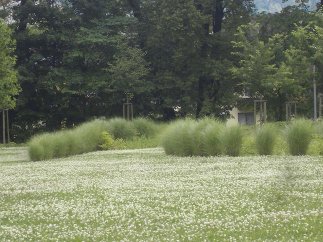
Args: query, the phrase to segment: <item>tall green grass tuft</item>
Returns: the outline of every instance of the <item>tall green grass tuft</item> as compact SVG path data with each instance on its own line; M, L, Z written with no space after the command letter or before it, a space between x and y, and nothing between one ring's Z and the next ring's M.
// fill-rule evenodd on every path
M114 139L121 139L126 140L133 139L137 134L137 132L133 122L128 121L124 119L119 118L115 118L108 121L108 132L112 135Z
M203 119L198 121L195 126L193 132L193 143L194 141L193 150L193 155L196 156L206 156L207 154L206 150L205 129L213 124L215 121L209 118L205 118Z
M273 153L276 137L277 132L275 128L273 126L269 125L263 125L258 131L256 135L256 148L259 155L272 155Z
M221 133L224 128L224 124L220 122L216 121L213 121L206 126L202 133L204 147L204 151L207 156L216 156L221 155L223 147L222 146L221 137Z
M286 128L286 138L290 154L293 155L306 155L309 146L312 139L313 133L313 129L312 122L308 120L303 119L299 119L294 121Z
M176 121L174 123L170 124L163 134L161 140L161 144L165 151L167 155L186 156L192 156L194 153L194 131L197 124L195 121L188 119L184 120Z
M45 159L45 155L44 144L41 142L46 139L44 134L40 136L35 136L29 141L28 146L28 150L30 158L32 161L43 160Z
M141 137L149 138L155 136L158 130L158 128L156 124L152 121L147 119L142 118L138 118L133 120L133 123L138 135Z
M33 137L28 143L29 151L29 155L32 161L36 161L62 157L84 153L94 151L98 149L101 142L102 131L103 132L107 130L108 124L105 120L95 120L94 121L83 124L79 126L72 130L60 131L53 133L47 133Z
M226 128L222 133L221 138L224 150L224 153L229 156L239 156L241 151L242 143L242 130L240 126L232 126L230 127L226 127Z
M209 118L205 118L197 122L189 119L177 121L169 125L169 126L163 134L162 137L162 146L167 154L171 155L182 156L213 156L222 154L221 132L225 126L219 122Z

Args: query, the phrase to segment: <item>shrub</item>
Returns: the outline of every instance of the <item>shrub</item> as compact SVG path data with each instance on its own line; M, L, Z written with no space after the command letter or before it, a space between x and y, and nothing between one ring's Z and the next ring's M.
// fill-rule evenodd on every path
M205 156L207 155L206 148L205 129L213 125L215 121L209 118L205 118L196 123L196 124L193 131L193 143L194 141L193 150L193 155L198 156Z
M197 122L189 119L173 122L175 123L170 124L162 136L162 145L167 155L188 156L209 156L220 155L222 150L222 146L220 133L224 126L223 124L212 119L205 118Z
M101 141L101 133L107 129L107 122L102 120L94 120L96 121L89 122L79 126L72 130L62 131L57 132L53 133L46 133L35 137L30 140L28 144L29 150L29 155L32 161L36 161L62 157L94 151L98 149Z
M101 141L99 147L104 150L106 150L113 149L114 147L114 141L112 137L108 132L104 131L101 135Z
M278 133L277 134L277 138L276 136L273 152L274 155L284 155L288 154L288 147L284 133L283 131L282 133L280 129Z
M188 156L193 156L194 140L194 131L196 126L196 122L189 119L177 121L169 125L169 126L164 133L162 137L162 145L167 155Z
M242 142L242 131L240 127L241 126L233 126L229 127L226 127L222 133L221 138L225 154L231 156L239 156L241 150Z
M42 137L40 136L36 136L29 142L28 146L28 150L29 154L31 160L35 161L39 160L43 160L44 158L44 147L41 143Z
M75 129L72 133L72 137L71 137L73 141L72 144L75 148L75 153L77 154L89 152L93 151L98 149L101 141L101 136L102 132L106 131L108 127L108 123L106 121L102 120L96 120L91 122L85 123L76 128Z
M157 131L157 126L153 121L142 118L138 118L134 120L133 123L136 130L137 134L138 135L142 137L146 137L147 138L155 136Z
M312 139L308 149L307 154L312 155L323 155L323 138L318 134L316 132L314 136L313 134L313 139Z
M323 120L321 119L318 120L318 121L314 123L315 134L320 137L323 138Z
M240 154L241 156L245 155L249 156L253 155L257 155L256 144L256 138L254 132L247 134L244 132L243 131L244 137L242 141L241 149Z
M151 148L155 148L159 146L160 144L160 139L157 137L150 138L142 137L136 137L133 139L123 143L122 146L117 146L119 150L120 149L138 149Z
M312 138L313 130L312 124L310 121L303 119L299 119L294 121L286 128L286 137L289 150L290 154L293 155L305 155L307 151Z
M221 155L222 151L221 132L225 126L221 123L215 121L210 124L206 126L202 134L203 137L204 149L205 154L209 156L214 156Z
M124 119L119 118L115 118L108 121L108 129L109 133L113 136L114 139L121 139L126 140L131 139L135 137L137 133L135 127L133 123L128 121Z
M272 155L275 143L276 135L276 131L273 126L267 125L265 125L259 129L256 135L256 148L259 155Z

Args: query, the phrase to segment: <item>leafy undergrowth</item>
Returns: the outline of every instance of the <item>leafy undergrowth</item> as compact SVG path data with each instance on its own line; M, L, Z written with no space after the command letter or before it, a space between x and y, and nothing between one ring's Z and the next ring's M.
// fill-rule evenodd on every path
M0 241L254 241L322 241L323 213L322 209L323 165L321 157L304 156L300 157L284 156L261 157L257 156L241 157L201 157L187 158L168 156L160 149L124 150L101 151L67 158L40 162L27 162L27 151L22 148L0 149Z
M140 118L136 119L132 122L130 122L120 118L113 118L115 119L106 120L102 119L84 123L72 129L63 130L51 133L46 133L34 136L28 143L29 152L29 156L32 161L48 160L51 159L71 156L79 154L102 150L133 148L148 148L153 146L157 147L156 140L158 133L162 129L162 125L158 125L151 120Z

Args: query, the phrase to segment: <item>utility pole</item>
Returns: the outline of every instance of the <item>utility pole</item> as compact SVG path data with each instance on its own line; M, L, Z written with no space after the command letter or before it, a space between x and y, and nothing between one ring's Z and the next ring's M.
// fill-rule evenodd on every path
M316 71L316 67L314 64L313 69L313 89L314 95L313 93L314 97L314 121L318 120L317 119L317 94L316 96L317 92L317 87L315 75Z

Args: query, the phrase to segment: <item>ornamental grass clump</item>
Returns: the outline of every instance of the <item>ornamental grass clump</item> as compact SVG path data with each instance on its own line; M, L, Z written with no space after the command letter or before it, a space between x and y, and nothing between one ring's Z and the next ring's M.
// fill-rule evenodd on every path
M133 124L136 130L138 136L148 138L155 136L157 132L158 128L156 124L152 121L147 119L142 118L138 118L133 120Z
M272 155L273 153L275 142L277 134L276 130L273 126L269 125L263 125L258 131L256 135L256 148L259 155Z
M103 120L94 120L94 121L83 124L71 130L60 131L53 133L47 133L33 137L28 143L30 159L34 161L44 160L63 157L90 152L98 150L99 146L101 142L101 135L107 128L107 122Z
M312 124L313 123L308 120L303 119L299 119L294 121L288 126L287 127L285 131L286 137L287 142L290 154L295 156L302 155L306 155L309 146L312 139L313 133L313 128Z
M134 138L137 134L137 132L134 123L121 118L115 118L108 121L108 129L107 127L108 132L112 135L114 139L118 139L129 140Z
M205 118L197 122L189 119L174 122L167 128L162 137L162 145L167 155L186 156L213 156L222 154L221 132L225 126L223 124L215 120L209 118Z
M210 124L206 126L202 134L203 138L204 146L204 151L207 156L217 156L221 155L223 147L222 146L221 137L221 133L224 128L224 124L220 122L215 121Z
M193 140L194 144L193 149L193 155L196 156L207 156L206 147L205 130L209 127L214 125L215 121L209 118L204 118L196 123L196 124L193 131Z
M225 128L221 135L221 139L224 151L224 154L230 156L239 156L240 154L241 149L242 145L242 130L240 126L231 126Z
M103 150L107 150L114 149L115 147L115 143L112 136L106 131L104 131L101 135L101 141L99 147Z
M197 124L195 121L189 119L177 121L169 125L169 126L164 133L161 140L161 143L167 155L186 156L192 156L194 152L194 131Z
M35 161L39 160L43 160L45 159L45 155L44 146L42 143L42 142L44 139L44 135L40 135L42 136L37 136L33 137L29 143L28 144L28 149L29 155L31 160Z

